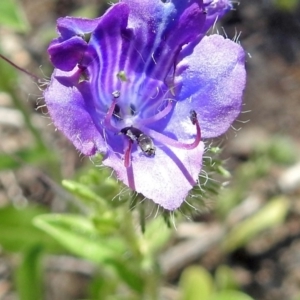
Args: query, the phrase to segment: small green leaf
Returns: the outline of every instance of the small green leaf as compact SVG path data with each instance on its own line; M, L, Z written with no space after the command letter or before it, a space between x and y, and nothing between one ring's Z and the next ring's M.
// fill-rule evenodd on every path
M282 223L286 217L289 207L289 202L287 198L283 197L279 197L269 201L263 208L254 215L243 221L232 229L227 236L223 244L224 249L227 251L231 251L246 244L250 240L262 231L266 229L271 228Z
M95 193L88 187L87 186L77 182L69 180L62 180L62 185L73 194L83 200L85 204L98 204L102 207L106 207L106 201Z
M17 1L13 0L4 0L0 1L0 24L13 29L21 32L25 32L29 30L29 24L21 8L21 4Z
M215 280L218 290L229 290L237 289L238 287L238 285L235 279L235 278L234 274L231 268L225 265L222 265L218 267L215 274Z
M120 226L120 225L114 214L111 214L113 213L106 211L108 212L106 212L100 216L98 215L92 217L92 221L94 225L98 232L102 235L109 235L113 234L117 232Z
M141 271L137 268L132 267L134 264L127 259L126 261L121 259L115 259L112 261L110 261L111 265L115 268L118 274L122 281L126 283L130 288L141 294L144 288L144 281L139 272Z
M46 232L55 239L68 250L74 254L92 261L98 263L104 262L115 258L123 254L126 250L121 240L113 237L100 236L93 224L89 219L75 215L48 214L36 217L34 220L34 225Z
M22 249L30 247L34 245L41 245L46 250L50 252L58 252L62 249L56 241L50 237L45 235L44 233L33 226L32 223L33 218L37 216L46 212L45 210L37 207L31 207L29 206L23 209L17 209L13 207L8 206L0 209L0 244L5 250L15 252L22 251Z
M284 136L275 136L271 141L269 146L268 147L268 154L272 160L276 163L281 164L290 165L296 162L297 160L297 147L294 145L292 140Z
M9 154L4 154L0 153L0 170L16 169L17 168L21 167L23 163L30 164L35 164L45 162L54 161L54 155L53 157L49 156L49 153L46 153L39 148L34 148L26 149Z
M209 272L205 269L201 267L193 266L184 270L181 276L179 285L181 289L181 296L180 300L209 300L212 294L214 289L213 280Z
M22 262L16 273L16 285L18 293L20 300L24 300L43 299L42 293L43 281L42 273L43 265L42 267L41 257L43 252L43 248L39 246L35 246L26 250L23 255Z
M148 223L144 234L141 238L141 243L145 243L145 244L142 248L146 247L147 251L150 255L153 255L159 251L162 247L166 245L167 241L171 238L172 231L166 224L163 218L159 217L155 219Z

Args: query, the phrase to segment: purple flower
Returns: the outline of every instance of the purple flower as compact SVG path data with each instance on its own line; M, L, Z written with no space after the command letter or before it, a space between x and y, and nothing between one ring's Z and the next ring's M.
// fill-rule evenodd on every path
M50 44L48 51L55 69L49 86L44 94L49 112L56 127L64 133L83 154L91 156L99 152L104 154L103 164L114 169L118 178L132 189L141 193L166 209L173 210L179 207L197 181L201 169L204 144L202 140L219 136L227 130L240 112L242 95L245 84L244 52L240 45L219 35L205 36L206 31L226 12L232 8L228 0L188 0L123 0L111 7L102 17L92 20L69 17L59 19L57 26L59 37Z

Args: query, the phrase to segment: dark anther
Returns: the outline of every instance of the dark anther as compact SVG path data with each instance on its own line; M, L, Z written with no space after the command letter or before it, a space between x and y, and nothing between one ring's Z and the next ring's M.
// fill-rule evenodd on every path
M120 107L117 103L114 108L113 115L114 116L118 118L119 119L121 119L120 113L121 111Z
M132 104L130 104L130 112L132 116L133 114L133 117L136 113L136 109L134 105Z
M193 125L195 125L197 122L197 114L195 110L191 110L190 113L190 118Z

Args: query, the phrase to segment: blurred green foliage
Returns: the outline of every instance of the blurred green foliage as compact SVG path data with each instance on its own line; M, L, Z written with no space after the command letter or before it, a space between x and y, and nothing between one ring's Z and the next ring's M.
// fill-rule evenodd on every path
M17 0L4 0L0 1L0 25L7 27L19 32L27 32L30 28L29 24L22 9L21 5L21 1Z
M267 229L273 228L283 223L286 217L289 210L289 202L287 198L283 197L278 197L274 199L270 199L270 201L257 212L239 223L238 226L233 227L227 234L223 243L223 247L225 251L232 251L245 245L253 238L260 234L262 232Z
M252 298L242 292L238 291L238 285L235 280L232 270L227 267L223 265L219 267L216 271L215 280L212 276L207 270L201 267L197 266L192 266L185 269L182 274L180 280L179 284L181 292L180 300L248 300L253 300Z
M45 249L50 252L56 253L61 251L62 249L56 241L33 226L32 222L35 217L46 212L46 210L41 208L28 206L30 207L22 208L18 209L11 206L7 206L0 209L0 243L2 247L5 251L12 252L27 251L25 250L30 248L38 246Z
M298 4L299 6L299 0L275 0L275 6L282 10L292 11L293 10L297 7Z

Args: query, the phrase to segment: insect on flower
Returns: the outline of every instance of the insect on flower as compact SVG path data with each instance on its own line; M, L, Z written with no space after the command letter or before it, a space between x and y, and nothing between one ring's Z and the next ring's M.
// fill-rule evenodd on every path
M142 151L145 155L150 157L155 155L155 148L153 140L148 136L138 129L133 127L126 127L122 129L121 132L122 133L128 137L132 141L136 141Z
M133 190L138 192L168 210L175 210L180 206L198 180L198 176L201 170L205 139L220 136L229 128L240 112L245 79L244 51L240 45L219 35L206 36L207 30L232 7L230 0L193 0L189 1L175 0L166 1L156 0L121 0L110 7L104 15L95 19L68 17L58 19L57 24L58 37L51 42L48 49L50 59L55 68L49 85L44 92L45 101L54 125L65 134L80 152L88 156L92 156L99 152L104 154L103 165L111 167L119 179Z

